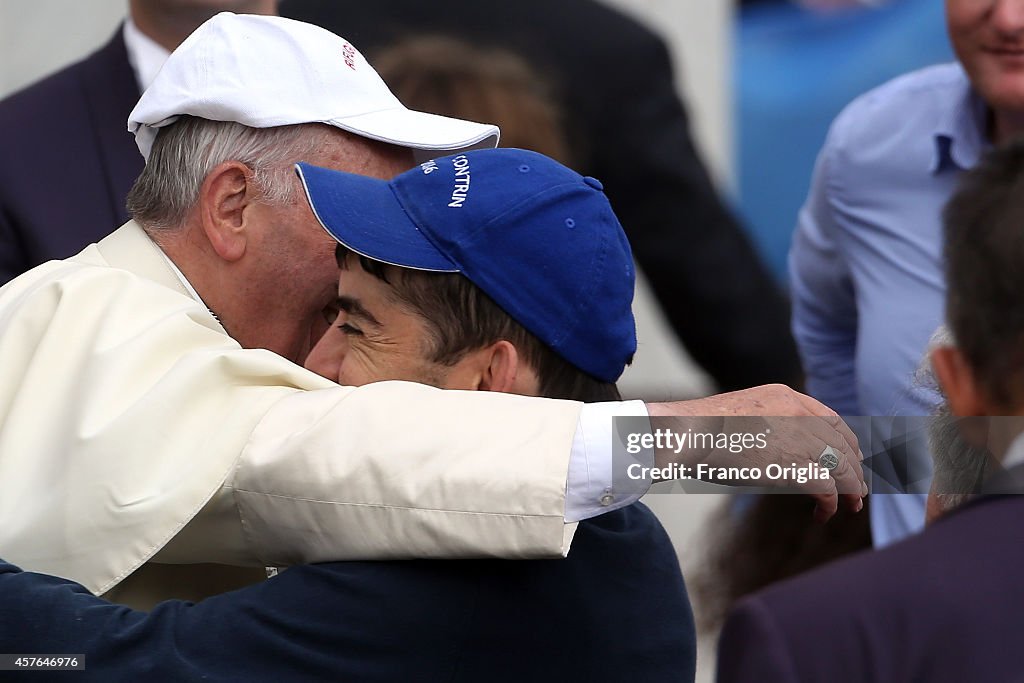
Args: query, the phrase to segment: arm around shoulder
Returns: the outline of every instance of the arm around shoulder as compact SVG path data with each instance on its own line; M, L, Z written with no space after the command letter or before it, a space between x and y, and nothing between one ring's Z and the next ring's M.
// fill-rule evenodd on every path
M294 394L274 404L254 430L230 481L248 540L268 565L335 560L429 557L557 557L565 554L573 526L565 523L565 491L568 465L581 404L487 392L445 391L406 382L382 382L355 389L342 388Z

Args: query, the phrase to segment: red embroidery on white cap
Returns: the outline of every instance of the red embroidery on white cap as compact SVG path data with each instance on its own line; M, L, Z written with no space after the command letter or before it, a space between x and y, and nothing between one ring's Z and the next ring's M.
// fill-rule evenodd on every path
M346 42L343 46L342 50L345 64L354 70L356 69L355 62L356 52L355 48Z

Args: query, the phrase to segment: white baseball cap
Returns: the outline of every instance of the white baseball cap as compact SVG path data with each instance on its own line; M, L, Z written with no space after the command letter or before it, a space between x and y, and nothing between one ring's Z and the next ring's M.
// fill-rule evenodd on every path
M453 151L496 147L499 135L498 127L406 109L365 59L348 41L320 27L280 17L244 15L223 12L203 23L172 53L129 116L128 125L143 156L147 160L159 128L169 125L185 114L217 121L232 121L256 128L308 123L325 123L368 138L418 150L419 161Z

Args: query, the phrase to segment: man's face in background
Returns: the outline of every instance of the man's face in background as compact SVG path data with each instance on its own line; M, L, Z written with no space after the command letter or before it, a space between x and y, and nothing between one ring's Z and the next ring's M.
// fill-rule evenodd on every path
M946 11L948 30L953 47L973 86L996 114L1012 114L1020 117L1024 116L1024 0L946 0Z

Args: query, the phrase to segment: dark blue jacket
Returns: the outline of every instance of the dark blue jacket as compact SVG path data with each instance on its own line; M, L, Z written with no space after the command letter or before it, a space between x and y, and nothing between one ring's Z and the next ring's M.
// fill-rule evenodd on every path
M981 497L954 512L916 536L876 552L866 552L767 589L739 603L726 625L719 646L719 683L763 682L786 683L798 681L924 683L1006 682L1024 679L1024 495Z
M109 43L89 57L0 101L0 285L43 261L71 256L88 244L103 237L127 220L124 198L143 166L143 159L127 129L127 118L140 95L119 28Z
M66 580L30 573L0 563L0 653L85 653L86 670L57 675L75 681L240 681L479 682L668 681L693 681L695 666L695 636L692 616L675 553L667 536L649 509L639 504L580 524L568 559L544 561L481 560L336 563L295 567L266 582L197 603L165 602L148 614L104 602ZM41 680L35 672L24 674L24 680Z

